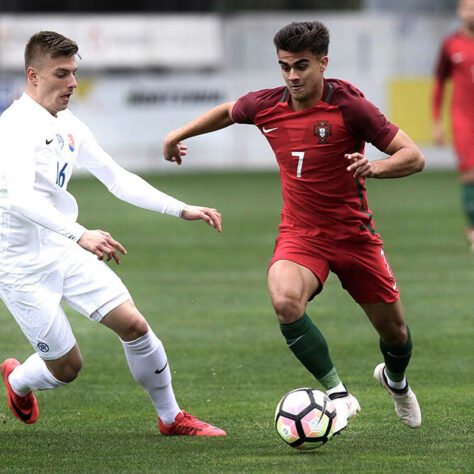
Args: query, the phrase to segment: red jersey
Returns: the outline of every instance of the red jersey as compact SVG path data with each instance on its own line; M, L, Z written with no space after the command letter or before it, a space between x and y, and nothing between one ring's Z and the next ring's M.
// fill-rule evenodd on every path
M237 100L232 111L233 120L238 123L255 124L270 143L280 168L283 202L281 217L280 232L290 231L313 237L319 237L334 240L377 240L371 212L367 205L366 190L363 178L354 178L351 172L347 172L348 161L343 155L355 152L363 153L366 140L381 150L385 149L397 133L398 128L389 122L379 110L354 86L344 81L335 79L325 79L322 100L314 106L300 111L293 110L289 103L290 96L286 87L251 92Z
M460 31L446 38L442 45L435 73L435 85L432 103L432 111L435 119L439 119L443 95L443 87L446 79L451 78L453 82L453 93L451 106L453 115L464 115L469 122L465 125L474 128L474 38L468 36Z

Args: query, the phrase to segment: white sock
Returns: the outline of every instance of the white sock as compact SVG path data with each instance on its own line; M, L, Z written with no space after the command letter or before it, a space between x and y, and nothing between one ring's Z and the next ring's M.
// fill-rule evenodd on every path
M407 384L405 376L402 381L396 382L391 380L388 376L384 367L384 372L388 385L392 388L402 390L406 387Z
M9 377L9 382L14 392L21 396L25 396L32 390L41 390L54 389L61 386L66 385L66 383L58 380L50 372L45 363L37 353L34 353L22 364L13 370Z
M171 375L165 351L162 343L150 328L148 333L133 341L121 341L123 346L130 370L135 379L147 392L160 418L165 424L169 424L173 423L180 409L176 401L171 382Z
M336 386L328 390L327 389L327 394L330 395L334 393L346 392L346 389L342 382Z

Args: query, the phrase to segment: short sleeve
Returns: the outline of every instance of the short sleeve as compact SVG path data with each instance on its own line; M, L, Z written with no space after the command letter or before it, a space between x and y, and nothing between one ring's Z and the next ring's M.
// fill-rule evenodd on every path
M371 143L379 149L383 151L387 147L398 132L399 128L388 120L377 107L361 95L356 95L346 94L345 100L341 101L339 106L342 111L344 117L344 121L349 132L367 142Z
M445 40L442 45L438 58L435 71L435 78L440 81L445 81L451 74L452 65L450 59L448 52L448 40Z
M256 115L263 110L273 107L281 101L285 91L285 86L273 89L265 89L249 93L239 98L234 105L231 113L233 122L245 124L254 124Z

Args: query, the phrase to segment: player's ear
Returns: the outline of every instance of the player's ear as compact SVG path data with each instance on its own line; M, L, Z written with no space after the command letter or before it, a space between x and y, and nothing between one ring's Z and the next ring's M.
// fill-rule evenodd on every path
M38 81L38 76L36 68L32 67L34 66L29 66L31 67L28 67L26 72L27 80L28 82L34 84L32 85L36 85Z
M320 68L321 72L324 72L326 70L328 63L328 56L322 56L320 60Z

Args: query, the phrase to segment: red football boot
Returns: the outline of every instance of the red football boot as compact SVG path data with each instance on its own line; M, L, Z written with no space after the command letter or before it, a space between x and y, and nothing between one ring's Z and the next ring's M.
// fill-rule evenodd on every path
M19 396L11 388L8 378L10 374L17 366L21 365L16 359L10 358L5 360L0 367L2 376L6 387L8 404L12 412L18 419L27 424L31 424L37 421L39 414L39 410L37 401L32 391L31 391L25 396Z
M169 425L164 424L158 416L159 429L162 434L168 436L182 435L189 436L225 436L227 435L225 431L200 420L189 414L183 410L176 417L175 421Z

